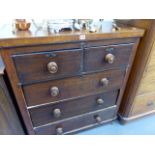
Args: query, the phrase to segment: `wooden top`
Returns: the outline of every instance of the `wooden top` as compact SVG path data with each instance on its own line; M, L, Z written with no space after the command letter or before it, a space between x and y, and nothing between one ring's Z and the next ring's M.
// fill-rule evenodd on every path
M29 31L22 31L14 32L12 31L12 27L11 25L7 25L3 26L0 30L0 47L6 47L19 46L37 44L45 44L63 42L72 42L84 40L90 40L105 39L122 38L135 37L139 37L143 36L144 32L144 30L139 28L131 27L123 25L119 26L119 30L105 31L100 31L92 33L82 30L84 31L72 31L68 32L52 33L45 30L37 30L32 23Z

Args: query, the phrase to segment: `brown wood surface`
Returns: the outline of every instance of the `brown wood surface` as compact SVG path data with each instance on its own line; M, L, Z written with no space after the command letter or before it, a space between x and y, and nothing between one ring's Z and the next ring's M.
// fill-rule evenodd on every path
M3 60L4 61L7 73L14 92L14 94L16 98L20 112L21 112L22 118L24 122L25 127L26 127L28 135L29 134L34 134L34 132L30 116L27 109L24 97L22 90L20 86L18 86L19 80L17 76L15 67L12 59L10 59L9 51L5 49L6 50L1 50L1 53Z
M148 60L148 63L146 67L145 71L147 74L147 71L154 71L155 69L155 41L154 41L151 51L150 56ZM144 74L145 74L145 73L144 72Z
M147 93L155 92L155 42L154 40L154 44L151 51L149 58L144 71L139 87L137 91L137 92L136 96L141 95Z
M139 39L143 34L144 30L131 27L121 26L118 31L106 32L102 32L92 33L81 31L83 32L79 32L52 34L40 34L42 35L35 34L33 30L30 35L28 32L13 33L9 31L9 35L5 35L2 33L6 31L0 31L0 42L2 57L6 66L6 70L10 80L21 114L27 130L28 134L55 134L56 127L62 123L65 127L65 134L78 130L84 129L98 124L94 118L97 114L101 115L101 119L102 123L110 121L116 118L117 111L126 83L130 70L129 68L132 64ZM125 69L119 68L114 70L110 70L94 73L98 70L96 69L90 74L82 74L75 77L71 77L67 78L61 76L62 79L53 80L47 79L44 81L36 81L32 83L21 85L19 78L17 74L17 65L19 68L19 65L13 61L13 57L17 56L24 54L37 54L37 52L46 52L50 47L52 51L57 50L80 49L85 50L85 48L94 48L98 46L125 44L129 44L130 43L134 43L133 47L129 53L128 57L123 57L126 61L129 60L129 64L123 68ZM58 104L63 101L70 102L74 99L80 99L81 97L85 97L89 95L94 95L97 93L109 92L107 91L119 91L119 95L117 100L117 104L113 107L102 110L96 111L94 107L93 112L88 112L83 114L79 116L75 116L58 121L53 124L47 124L42 126L38 128L34 128L29 111L30 108L39 107L43 105ZM60 90L60 94L56 97L51 97L50 90L51 86L57 86ZM108 78L109 82L110 81L108 86L101 86L100 80L103 78ZM79 39L82 33L83 37L87 37L83 40ZM124 60L120 59L120 61L124 63ZM83 59L85 62L85 54ZM25 67L24 70L28 70ZM100 117L98 120L100 121Z
M118 21L121 22L126 23L130 25L136 26L142 28L144 28L146 31L144 36L141 40L140 44L138 48L131 72L129 78L125 92L123 98L119 112L119 113L121 116L126 118L131 117L133 116L132 113L133 108L137 108L141 109L142 103L141 104L134 107L134 100L137 94L138 89L140 85L141 80L144 74L150 54L151 48L152 50L153 43L155 39L155 20L131 20L127 21ZM134 115L135 117L136 113L134 113ZM139 110L135 110L133 111L137 111ZM139 115L140 116L138 112L137 115ZM148 85L146 88L147 89ZM144 111L145 113L145 110Z
M9 93L2 75L0 75L0 135L21 135L25 134L24 131L23 127L16 110Z
M106 39L102 39L87 41L79 41L75 42L73 41L65 43L61 42L57 43L53 43L37 44L27 45L11 47L8 47L9 51L12 55L17 55L24 54L35 53L49 51L67 50L80 49L83 45L86 48L92 47L103 46L113 45L124 44L135 43L137 41L139 37L131 37L133 38L128 38ZM7 49L7 47L3 47L3 49Z
M118 109L119 111L120 104L122 100L126 86L128 79L130 74L134 59L136 54L137 48L139 44L139 40L138 39L136 44L134 44L134 45L132 53L130 56L127 68L126 69L126 74L123 80L123 84L120 90L120 91L117 101L117 103L118 107L117 105L116 116L118 113Z
M83 57L82 50L78 49L80 50L70 50L51 52L53 51L49 52L44 51L40 53L31 54L27 54L15 56L13 56L13 59L15 63L19 78L22 84L23 83L27 83L39 81L44 80L59 78L61 77L74 75L79 74L82 70L82 59ZM50 73L47 67L48 63L51 63L49 62L54 62L56 63L58 67L58 71L55 73Z
M130 38L120 38L114 39L116 38L110 39L102 39L89 41L85 41L85 48L95 47L102 46L116 45L127 44L133 43L138 42L136 41L140 38L138 37L134 37Z
M131 43L127 44L116 45L96 47L86 48L84 54L84 63L83 60L83 51L79 49L80 50L73 50L57 51L53 51L47 52L53 48L46 49L47 51L43 51L38 53L37 50L36 51L29 54L22 54L14 55L12 56L14 60L17 70L19 78L22 84L27 83L39 81L64 77L78 74L83 71L83 66L85 72L86 72L109 69L116 68L125 68L128 63L128 60L133 47L134 43ZM53 74L49 73L48 69L47 68L47 64L52 61L56 62L58 66L58 72ZM114 63L110 64L104 60L106 55L110 53L113 54L115 58ZM106 50L113 48L114 50L110 52Z
M148 93L141 95L136 96L133 103L134 103L133 106L131 113L132 117L133 116L141 114L148 112L150 112L150 113L155 110L155 92L151 92L153 93Z
M30 31L18 31L16 32L12 31L12 27L9 25L7 25L0 29L0 46L3 47L21 46L25 45L42 44L46 44L62 42L69 42L85 40L89 40L106 39L126 38L135 37L142 37L144 32L143 29L138 29L134 27L127 27L124 25L120 25L119 28L120 26L119 30L105 31L99 31L95 33L91 33L87 31L73 31L69 32L53 33L46 31L40 30L39 32L36 28L32 27L31 27ZM82 34L82 38L83 38L83 35L85 39L81 39L80 40Z
M130 52L131 54L132 50L134 44L130 43L132 44L117 45L105 46L101 47L87 48L85 50L84 57L85 55L84 70L87 72L95 71L100 70L110 69L119 68L126 68L130 57ZM113 54L115 58L114 57L114 62L111 64L106 61L105 58L107 54ZM107 51L111 49L114 49L111 51Z
M57 104L52 104L45 106L41 106L37 108L35 108L29 109L32 120L33 123L35 127L38 126L53 122L54 121L55 121L66 118L71 117L89 112L113 106L116 104L117 94L118 96L118 91L114 91L112 92L102 93L95 95L89 96L82 98L74 100L63 102L61 102ZM56 109L60 109L61 113L61 116L57 118L54 117L54 110ZM97 103L97 99L103 99L104 103L102 104Z
M125 72L120 70L110 70L104 72L86 75L81 76L77 77L63 79L46 82L30 85L24 86L23 89L26 101L28 106L33 106L41 104L45 104L50 102L54 102L69 99L76 98L78 97L101 92L105 92L111 90L115 90L120 88L125 74ZM58 96L52 97L51 95L50 88L55 86L58 87L59 91L60 92ZM108 86L103 86L100 82L101 78L106 78L110 81L109 82Z
M52 124L46 125L41 127L35 128L35 132L36 134L45 135L52 134L56 135L56 129L59 127L63 128L63 130L64 134L68 134L76 131L79 130L97 125L104 123L104 121L110 121L114 119L115 119L114 112L116 111L116 107L112 107L107 109L101 110L100 110L93 112L82 115L81 116L72 118L67 120L63 120L59 122L56 122ZM99 123L97 123L95 117L97 116L101 117L101 122Z

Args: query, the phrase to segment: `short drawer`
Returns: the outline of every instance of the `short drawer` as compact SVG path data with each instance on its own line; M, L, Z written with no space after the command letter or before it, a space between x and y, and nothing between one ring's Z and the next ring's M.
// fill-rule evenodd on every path
M155 110L155 92L150 92L152 93L147 93L143 95L140 95L136 96L136 97L133 103L132 114L132 115L141 114L147 112L149 112Z
M112 90L116 90L120 88L124 77L125 71L119 70L109 70L111 71L107 71L99 73L86 75L81 76L77 77L61 79L62 80L56 80L29 85L24 86L23 89L26 101L28 106L32 106L41 104L50 103L54 102L59 101L76 98L76 97L80 97L93 94L95 93L106 92Z
M116 107L112 107L110 108L93 112L75 117L51 124L45 125L41 127L34 128L36 134L45 135L50 134L52 135L67 134L79 131L80 130L92 127L96 125L102 124L106 122L110 121L116 118Z
M74 75L80 73L82 68L81 67L82 54L82 50L78 49L73 49L75 50L66 50L58 51L46 52L42 52L27 54L18 55L14 55L13 58L17 71L17 73L19 77L21 83L26 83L44 80L52 79L61 77L66 76Z
M84 68L85 66L85 71L88 72L99 70L113 69L116 68L125 68L127 65L129 60L130 54L132 50L133 46L133 44L126 44L124 45L116 45L104 46L98 47L86 48L85 51L85 61Z
M42 125L55 121L66 118L71 117L85 113L86 113L97 110L113 106L116 104L117 94L118 96L118 91L114 91L112 92L102 93L95 95L89 96L71 101L61 102L57 104L52 104L45 106L43 106L36 108L29 109L29 110L33 124L34 126L38 126Z

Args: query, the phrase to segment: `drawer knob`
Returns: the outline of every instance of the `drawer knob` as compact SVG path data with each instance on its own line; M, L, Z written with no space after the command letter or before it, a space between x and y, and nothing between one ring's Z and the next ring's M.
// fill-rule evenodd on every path
M101 123L102 120L100 116L98 114L97 116L96 114L95 119L97 123Z
M63 133L63 128L62 127L58 127L56 130L57 135L62 135Z
M112 54L110 53L105 56L105 61L109 63L109 64L113 64L115 59L115 56Z
M59 118L61 115L61 110L59 109L54 109L53 113L55 118Z
M154 102L153 101L149 101L147 104L148 108L149 106L153 106L154 104Z
M59 91L58 87L51 87L50 92L51 90L51 96L53 96L54 97L59 95Z
M57 72L58 70L58 65L54 62L49 62L47 65L48 71L53 74Z
M102 105L104 102L105 101L101 98L98 98L97 100L97 104Z
M102 78L100 81L101 85L106 86L109 84L109 80L106 78Z

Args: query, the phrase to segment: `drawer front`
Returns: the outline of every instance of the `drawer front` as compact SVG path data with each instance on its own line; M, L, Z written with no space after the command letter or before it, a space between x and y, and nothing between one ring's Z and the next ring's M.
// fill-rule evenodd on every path
M128 44L126 45L116 45L106 46L90 48L86 48L85 53L85 71L88 72L94 71L97 70L103 70L115 68L125 68L128 63L131 51L133 47L133 44Z
M132 115L139 114L140 114L154 110L155 110L155 92L151 93L149 93L142 95L136 96L136 97L133 104L134 104L133 107L132 111Z
M83 129L90 128L88 127L93 127L94 125L98 125L104 123L105 121L109 121L115 118L116 107L113 107L108 109L102 110L101 110L87 114L82 115L77 117L72 118L67 120L68 119L58 122L54 123L50 125L47 125L40 127L34 129L36 134L44 135L47 134L51 135L50 134L54 135L59 134L66 134L77 131Z
M147 71L147 72L144 73L141 79L140 86L139 84L138 93L137 91L138 95L142 95L148 93L154 92L155 90L155 86L154 88L155 82L155 71L151 70L150 69L149 67Z
M71 78L66 78L61 80L57 80L41 83L30 85L24 86L23 89L25 96L26 101L28 106L32 106L47 103L63 100L90 95L96 93L102 92L106 92L111 90L115 90L120 88L124 77L125 72L120 70L113 70L115 71L110 70L110 71L87 75Z
M58 78L60 77L72 75L80 73L82 68L81 64L82 56L82 50L63 50L65 51L42 52L30 54L25 54L13 56L13 59L15 63L17 71L17 73L21 82L22 83L26 83L38 81L43 80Z
M29 110L34 127L42 125L55 121L66 118L71 117L92 111L101 109L113 106L116 104L117 94L118 96L118 91L114 91L112 92L102 93L100 94L89 96L71 101L61 102L57 104L53 104L45 106L42 106L37 108L33 108Z

